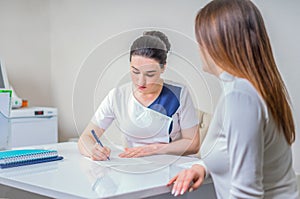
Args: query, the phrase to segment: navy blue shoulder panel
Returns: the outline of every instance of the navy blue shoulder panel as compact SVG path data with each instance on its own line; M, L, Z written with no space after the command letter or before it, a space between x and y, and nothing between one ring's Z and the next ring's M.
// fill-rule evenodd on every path
M180 99L181 87L176 86L164 83L163 86L162 90L160 94L154 102L147 107L149 108L167 116L172 117L175 112L176 112L180 105Z
M176 86L164 83L163 86L162 90L160 94L154 102L150 105L147 107L149 108L156 111L168 116L171 117L175 114L180 105L180 99L181 87ZM169 128L169 133L171 133L173 128L173 121L172 121ZM169 138L169 142L172 142L172 140L170 136Z

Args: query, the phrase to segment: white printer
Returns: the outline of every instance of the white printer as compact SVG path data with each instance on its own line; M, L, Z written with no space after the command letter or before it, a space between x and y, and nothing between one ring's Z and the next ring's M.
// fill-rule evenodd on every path
M15 147L34 145L50 144L58 142L57 123L57 109L48 107L31 107L21 108L21 100L16 94L13 89L9 84L5 68L4 67L3 62L0 62L0 150Z
M57 143L58 139L58 135L57 130L58 129L57 122L57 109L49 107L30 107L26 108L12 109L9 117L10 123L10 129L11 133L10 138L10 146L13 147L48 144Z
M18 147L34 145L52 144L58 142L58 135L57 128L58 130L57 119L57 109L48 107L30 107L24 108L14 109L10 110L10 114L4 114L0 109L0 138L1 136L0 145L0 149L8 149L14 147Z

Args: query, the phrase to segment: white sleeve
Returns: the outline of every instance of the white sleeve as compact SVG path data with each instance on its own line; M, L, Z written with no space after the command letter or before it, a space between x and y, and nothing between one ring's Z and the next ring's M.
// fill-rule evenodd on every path
M225 99L224 132L228 132L227 146L229 155L229 164L231 179L230 198L263 198L264 193L262 181L263 181L263 171L264 137L263 126L264 122L263 119L262 106L258 97L256 96L251 96L245 93L237 92L232 92Z
M204 167L206 173L205 178L206 180L209 176L209 172L205 164L202 159L200 159L197 161L188 162L178 165L181 167L185 169L189 169L190 168L194 165L196 164L200 165Z
M203 160L200 159L197 163L198 164L204 167L206 174L205 175L205 179L207 179L210 175L209 171L207 167L203 161Z
M182 90L180 97L180 101L179 120L181 129L185 129L190 128L198 124L199 122L199 120L197 116L196 110L188 90L186 87L183 87Z
M113 121L115 117L113 109L113 98L115 91L115 89L112 89L109 93L104 99L99 106L92 119L91 122L95 124L101 128L106 129L108 128Z

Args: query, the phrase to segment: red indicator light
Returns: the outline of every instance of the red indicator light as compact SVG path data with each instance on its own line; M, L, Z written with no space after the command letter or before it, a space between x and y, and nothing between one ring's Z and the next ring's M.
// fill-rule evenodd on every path
M35 115L43 115L44 113L44 111L35 111Z

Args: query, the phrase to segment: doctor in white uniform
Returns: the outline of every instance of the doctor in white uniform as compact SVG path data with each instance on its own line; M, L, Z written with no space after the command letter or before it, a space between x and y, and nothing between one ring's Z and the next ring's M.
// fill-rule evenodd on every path
M199 149L199 134L198 121L194 106L187 88L183 85L170 81L161 78L161 74L165 71L166 67L167 54L170 49L170 44L166 35L158 31L150 31L145 33L134 41L130 50L130 71L132 82L122 85L111 90L101 103L90 122L80 137L78 144L80 152L84 155L90 157L94 160L106 160L110 153L110 149L97 144L90 131L94 129L98 138L102 135L112 122L115 121L126 139L128 147L118 156L126 158L145 156L156 154L168 154L185 155L197 153Z

